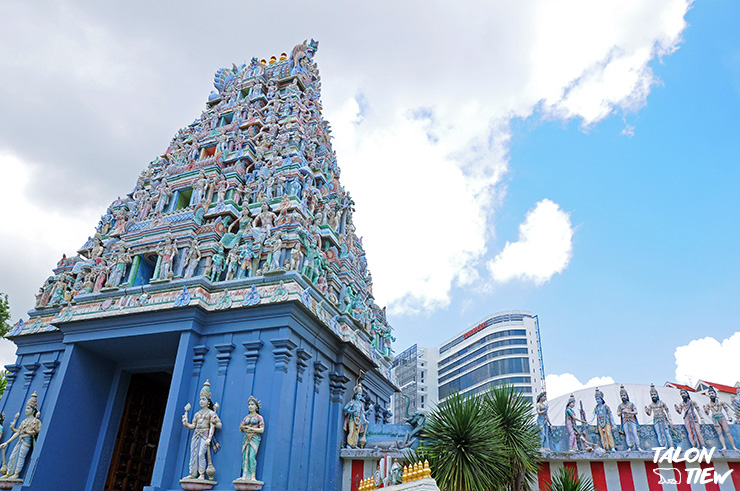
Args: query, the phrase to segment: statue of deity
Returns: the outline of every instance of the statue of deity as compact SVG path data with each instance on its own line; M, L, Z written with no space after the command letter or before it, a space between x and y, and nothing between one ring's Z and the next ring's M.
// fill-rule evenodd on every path
M219 250L213 255L212 260L212 266L209 278L211 282L216 282L220 280L220 276L224 268L225 264L225 260L224 251L223 247L219 247Z
M161 259L158 279L163 280L169 280L174 277L173 266L174 259L177 252L177 245L176 240L173 241L172 236L168 234L163 245L161 245L157 251Z
M344 430L347 431L346 446L349 448L363 448L365 443L366 425L367 423L364 411L364 405L362 401L363 392L361 384L362 376L358 381L354 388L353 398L345 405L344 410L345 417L344 426Z
M18 412L11 423L10 428L13 434L9 439L0 445L3 453L3 464L0 470L4 472L4 476L0 478L0 480L19 480L27 455L31 451L33 442L41 429L41 423L39 416L37 396L36 392L33 393L26 403L25 412L26 417L21 423L17 429L14 425L20 415ZM12 440L17 440L14 448L10 455L8 462L5 461L5 449Z
M576 422L580 422L585 425L588 422L577 417L575 408L576 400L573 393L571 394L566 405L565 414L565 425L568 432L569 440L568 438L569 451L574 452L578 452L578 444L579 434L576 427Z
M627 391L622 384L620 387L620 398L622 402L617 409L617 414L621 419L622 429L625 434L626 445L629 450L633 450L642 451L639 444L639 437L637 429L638 425L637 418L637 409L634 403L630 402Z
M119 242L117 246L118 252L115 257L113 270L109 278L106 286L115 288L119 286L123 280L126 271L127 265L131 263L132 259L123 242Z
M699 405L695 401L691 400L690 396L687 390L681 389L680 394L683 400L679 405L673 405L677 413L681 414L684 420L684 424L687 431L689 440L692 446L696 448L705 447L705 442L701 433L701 429L700 425L703 421Z
M229 252L226 259L226 274L225 281L233 280L236 274L239 263L239 252L238 248L234 247Z
M240 483L250 482L258 484L263 484L256 479L256 474L257 462L256 458L265 428L264 418L259 414L261 405L257 399L250 395L248 402L248 408L249 412L242 421L239 427L240 431L244 433L242 448L242 454L241 477L235 483L242 482Z
M736 391L736 395L735 397L731 399L731 405L735 415L736 424L740 422L740 387L738 387Z
M653 384L650 385L650 394L652 402L644 408L647 415L653 415L653 424L659 445L665 447L673 447L673 442L670 430L672 426L668 407L664 402L660 400L657 390Z
M188 422L188 412L192 406L188 403L185 407L185 411L182 417L182 422L185 427L194 431L191 441L190 449L189 474L181 480L206 480L206 473L208 476L208 480L212 481L215 474L215 468L212 462L211 449L216 447L213 441L214 434L217 429L221 429L222 423L216 412L218 405L212 402L210 384L207 379L200 392L199 403L201 409L193 416L192 422Z
M712 417L714 428L722 445L722 450L727 450L724 435L726 433L727 438L734 450L738 450L734 442L734 440L730 432L730 428L728 422L732 422L729 406L725 402L718 400L715 388L710 386L708 393L710 402L703 407L706 414ZM727 416L724 415L726 411Z
M191 244L185 255L183 262L183 277L188 278L192 277L197 267L202 255L200 251L198 246L197 241L194 240Z
M537 423L540 428L541 444L542 448L550 450L550 436L552 429L552 425L549 419L548 412L548 405L545 391L544 391L538 395L536 407L537 417Z
M612 413L609 407L605 402L603 396L603 392L596 388L595 394L596 404L594 411L596 418L597 428L601 441L602 447L607 451L614 450L614 441L612 431L614 424Z

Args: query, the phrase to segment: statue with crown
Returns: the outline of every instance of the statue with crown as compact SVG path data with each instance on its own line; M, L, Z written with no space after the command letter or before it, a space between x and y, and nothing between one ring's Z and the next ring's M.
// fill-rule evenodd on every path
M0 484L0 489L10 489L12 486L22 484L23 480L20 477L26 458L31 450L35 439L41 428L41 424L38 408L37 393L33 392L26 405L25 410L26 417L16 429L15 424L21 413L17 413L11 423L10 428L13 434L8 440L1 444L3 463L0 471L3 475L0 480L5 482ZM16 444L11 453L8 461L5 460L6 448L13 440L17 440Z
M345 405L344 410L345 417L344 424L344 430L347 431L346 446L349 448L364 448L366 441L366 435L367 419L365 414L363 396L362 382L364 375L364 371L361 371L360 375L354 388L354 394L352 399Z
M214 440L214 432L222 427L222 423L217 413L218 405L213 403L211 395L210 384L207 379L200 392L199 401L200 409L193 417L192 422L188 422L188 412L191 408L190 402L184 407L185 411L182 417L182 422L185 427L193 431L190 448L189 474L179 481L185 491L200 491L210 489L218 483L214 481L215 469L212 462L212 451L217 452L220 447Z

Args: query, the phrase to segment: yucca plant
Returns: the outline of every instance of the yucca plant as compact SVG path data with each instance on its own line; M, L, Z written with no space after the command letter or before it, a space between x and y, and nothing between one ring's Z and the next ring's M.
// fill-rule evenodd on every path
M594 485L589 477L581 477L576 475L574 471L561 467L558 471L551 479L551 481L547 486L546 491L595 491Z
M523 396L510 385L496 386L484 395L484 404L494 424L494 428L504 449L507 479L498 485L496 489L507 489L511 491L521 491L524 487L529 488L536 476L539 464L540 450L540 442L539 429L534 420L534 415L531 400Z
M441 489L459 491L490 491L507 478L507 468L504 447L497 433L495 423L482 397L476 396L465 397L459 394L454 394L436 407L427 419L418 451L429 457L432 475Z

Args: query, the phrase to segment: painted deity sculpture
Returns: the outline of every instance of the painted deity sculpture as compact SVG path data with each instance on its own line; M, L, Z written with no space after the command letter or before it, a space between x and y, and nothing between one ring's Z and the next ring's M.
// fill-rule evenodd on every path
M548 406L545 390L537 397L536 411L537 413L537 423L540 429L541 443L542 448L550 450L550 435L552 431L552 426L548 414Z
M671 434L672 425L668 407L664 402L660 400L657 390L653 384L650 385L650 396L652 401L649 406L645 406L644 410L648 416L653 415L653 426L656 433L657 439L660 446L669 447L673 447L673 440Z
M350 448L364 447L367 422L364 411L364 405L362 401L363 396L361 379L354 388L353 398L345 405L344 410L345 417L344 426L344 430L347 431L346 446Z
M122 283L127 267L132 261L131 255L127 250L123 242L119 242L118 251L115 260L115 265L107 283L108 287L116 288Z
M725 402L718 400L715 388L710 386L708 393L710 400L708 404L704 405L704 410L706 414L711 416L714 427L720 441L723 451L727 449L724 436L725 433L727 438L734 450L738 450L731 434L728 422L732 422L729 406ZM726 411L727 416L724 415Z
M159 280L167 280L172 279L174 275L173 268L174 259L177 252L177 242L172 240L172 236L168 234L165 238L164 244L160 245L158 252L161 259L160 260Z
M257 399L250 395L248 402L248 406L249 412L242 421L239 427L240 431L244 433L242 448L241 478L236 481L247 482L262 483L256 479L257 455L265 428L264 418L259 413L261 405Z
M596 417L597 429L601 442L602 447L607 451L614 450L615 448L612 430L614 423L611 410L604 400L603 392L596 388L595 394L596 404L594 411Z
M621 420L622 429L625 434L626 445L629 450L633 450L641 451L639 441L637 415L637 409L634 403L629 400L629 395L622 384L620 387L620 398L622 402L617 409L617 415Z
M183 262L183 278L189 278L193 276L195 271L202 256L196 241L193 241L186 253Z
M577 417L575 407L576 400L573 394L571 394L566 405L565 414L565 425L568 432L568 441L569 451L574 452L578 451L578 446L579 434L576 426L576 422L580 422L585 425L588 422Z
M700 424L704 422L699 405L695 401L691 400L690 396L687 390L683 389L679 392L682 398L682 403L673 406L677 413L681 414L684 420L684 424L687 431L689 440L692 446L696 448L705 447L705 442L701 432Z
M185 411L182 417L182 422L185 427L193 431L190 447L189 474L181 480L206 480L206 473L211 482L216 471L212 461L211 449L215 451L218 447L213 443L214 432L222 427L222 423L216 412L218 405L212 402L210 384L207 379L200 392L199 399L200 410L193 417L192 422L188 422L188 412L191 407L189 403L185 406Z
M20 415L18 412L11 423L10 428L13 434L8 440L0 445L3 455L3 464L1 469L4 474L1 480L18 480L23 469L25 461L32 448L33 442L41 428L41 422L39 416L37 395L35 391L28 400L25 409L25 413L26 417L17 428L14 425ZM5 457L5 452L6 448L13 439L17 441L6 464Z
M731 399L731 405L735 415L736 424L740 423L740 386L736 391L736 395L735 397Z

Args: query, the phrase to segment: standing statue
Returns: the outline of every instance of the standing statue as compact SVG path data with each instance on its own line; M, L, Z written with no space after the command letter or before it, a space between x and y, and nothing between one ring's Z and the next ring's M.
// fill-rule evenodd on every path
M545 390L537 396L536 412L537 410L537 423L540 428L541 442L541 447L550 450L550 435L552 431L552 425L548 415L548 406Z
M692 400L687 390L681 389L680 394L683 400L679 405L673 405L677 413L681 414L684 420L684 424L687 431L689 440L692 446L696 448L705 447L705 442L701 433L700 423L704 423L698 403Z
M346 444L348 448L363 448L365 443L366 426L367 422L365 416L364 409L364 405L362 401L363 395L361 383L364 372L358 380L357 384L355 385L353 398L345 405L344 410L345 418L344 425L344 429L347 433Z
M615 449L614 441L612 431L614 424L612 413L609 407L605 402L603 392L596 388L595 394L596 404L594 411L596 416L597 428L601 441L602 447L607 451Z
M736 391L736 397L732 398L731 401L731 405L735 415L736 424L740 423L740 387L738 387Z
M177 252L177 245L176 240L174 241L169 233L165 238L165 242L158 248L157 252L160 257L160 266L158 278L160 280L168 280L172 279L174 275L173 268L174 259Z
M722 450L727 450L724 435L722 434L726 433L728 439L734 450L738 450L731 435L728 423L733 421L730 415L730 408L725 402L718 400L716 390L710 386L708 393L710 400L708 404L704 405L704 410L707 415L711 415L714 427L722 446ZM727 417L724 416L726 411Z
M33 443L41 428L41 424L38 408L37 393L33 392L27 402L25 409L26 418L21 423L17 429L14 425L20 415L18 412L9 426L13 434L8 440L0 445L0 449L2 449L3 459L2 469L0 469L4 474L0 480L19 480L27 455L31 451ZM12 440L17 440L8 462L5 461L5 449Z
M123 242L119 242L117 246L118 250L118 253L115 258L115 264L112 273L109 277L107 284L108 287L117 288L123 280L127 266L132 260L130 253L127 251Z
M632 451L634 446L636 451L642 451L639 444L639 437L637 429L638 425L637 418L637 409L634 403L630 402L627 391L622 384L620 387L620 397L622 402L617 409L617 415L621 418L622 429L625 434L626 446Z
M210 384L207 379L200 392L199 403L201 409L194 415L192 422L188 423L188 412L192 406L188 403L185 407L185 411L182 417L182 422L185 427L194 431L192 436L190 450L189 475L185 476L181 481L194 480L206 480L206 473L208 476L208 480L212 481L215 474L215 468L212 463L211 450L217 451L219 447L213 440L215 430L222 428L222 423L216 412L218 404L214 405L211 396Z
M576 422L582 422L585 426L588 422L576 416L575 406L576 400L573 393L571 394L566 405L565 414L565 425L568 432L569 440L568 438L569 451L574 452L578 452L578 432L576 426Z
M218 251L212 256L212 268L209 277L210 281L215 282L219 281L222 272L224 268L225 262L224 249L220 246Z
M673 447L673 442L670 430L672 426L668 407L664 402L660 400L657 390L652 383L650 387L651 404L644 408L647 415L653 415L653 424L659 445L665 447Z
M261 405L257 399L250 395L248 402L248 406L249 412L242 421L239 427L240 431L244 433L242 448L242 454L241 477L233 483L247 483L264 484L256 479L256 474L257 462L256 458L265 428L264 419L259 413Z
M192 277L198 265L202 255L200 251L196 239L191 244L185 255L183 262L183 277L188 278Z

